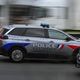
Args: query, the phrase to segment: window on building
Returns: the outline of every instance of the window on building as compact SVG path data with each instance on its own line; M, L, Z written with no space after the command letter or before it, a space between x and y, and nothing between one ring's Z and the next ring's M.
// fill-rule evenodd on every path
M47 16L47 10L44 8L37 7L31 6L27 6L21 5L23 6L16 5L18 6L11 6L10 9L10 23L16 23L21 22L27 19L28 20L29 19L33 19L45 17Z
M21 6L17 5L19 6L11 6L10 9L10 23L24 23L27 18L29 15L29 7L27 6Z
M32 16L32 18L40 18L48 16L47 15L47 9L46 8L36 7L31 7L30 10L30 16Z

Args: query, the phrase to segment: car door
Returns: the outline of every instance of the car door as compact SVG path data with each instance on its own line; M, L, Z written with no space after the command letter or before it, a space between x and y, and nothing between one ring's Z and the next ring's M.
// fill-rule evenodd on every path
M30 45L26 47L28 54L27 56L29 57L40 58L47 58L48 56L47 52L47 48L46 44L47 46L46 35L45 36L46 32L45 29L41 28L27 28L25 34L23 35L27 38L24 40L29 41L31 41L31 44Z
M65 45L67 43L66 39L68 36L62 32L59 31L54 29L48 29L48 33L49 39L48 40L49 42L53 42L55 44L54 47L55 47L49 54L52 59L53 54L55 58L56 59L65 59L69 57L67 56L71 55L67 52L69 51Z

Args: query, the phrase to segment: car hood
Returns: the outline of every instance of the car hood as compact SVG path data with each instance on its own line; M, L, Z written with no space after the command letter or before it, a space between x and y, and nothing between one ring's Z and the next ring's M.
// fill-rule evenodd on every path
M80 46L80 40L76 40L74 41L70 41L66 44L70 45L73 45Z

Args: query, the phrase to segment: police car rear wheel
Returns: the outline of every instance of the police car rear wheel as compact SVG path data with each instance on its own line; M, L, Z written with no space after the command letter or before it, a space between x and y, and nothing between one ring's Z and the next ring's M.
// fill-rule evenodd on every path
M24 51L20 48L15 48L11 50L10 53L10 57L11 61L15 62L19 62L23 60L24 56Z

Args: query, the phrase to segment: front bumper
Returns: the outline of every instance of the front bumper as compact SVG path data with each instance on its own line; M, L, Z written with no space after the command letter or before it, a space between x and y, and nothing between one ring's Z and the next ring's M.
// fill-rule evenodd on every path
M8 56L8 53L4 48L0 47L0 55L7 56Z

